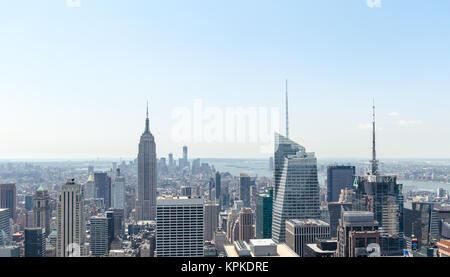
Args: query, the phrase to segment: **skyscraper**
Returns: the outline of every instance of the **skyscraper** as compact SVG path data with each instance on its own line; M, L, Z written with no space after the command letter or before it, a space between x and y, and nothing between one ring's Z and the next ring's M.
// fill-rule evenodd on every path
M108 249L110 244L114 239L115 235L114 226L115 228L114 221L114 212L110 210L106 212L105 215L107 219L107 223L108 241Z
M33 227L40 227L44 229L45 237L49 235L51 231L50 227L51 215L50 198L47 190L40 186L34 195L33 200Z
M85 185L85 198L88 199L95 198L96 193L95 190L95 184L93 174L95 173L91 172L90 171L88 179Z
M216 172L215 184L216 198L219 202L220 204L221 202L220 203L221 196L221 177L220 172Z
M338 238L337 236L338 241L336 255L338 257L349 257L368 256L367 247L371 244L379 244L378 222L374 220L374 215L372 212L358 211L348 211L342 213L337 232Z
M175 197L167 198L158 198L157 203L157 212L156 221L157 225L156 232L156 257L203 257L204 235L204 208L203 199L199 198Z
M114 238L123 236L125 232L124 225L124 210L122 209L110 209L109 212L112 212L113 222L113 229L114 231L113 236Z
M304 147L277 133L275 136L275 186L273 212L272 235L275 242L278 243L284 242L285 238L285 221L289 219L320 219L319 186L317 172L317 161L314 153L307 153Z
M265 239L272 238L272 217L273 207L273 188L267 188L264 193L256 195L256 239Z
M11 237L11 233L10 214L9 209L5 208L0 208L0 248L4 245L8 245L10 243Z
M33 208L33 195L29 194L25 195L25 208L27 211L31 211Z
M24 256L27 257L45 257L46 249L45 230L42 228L38 227L36 228L26 228L24 232Z
M329 214L330 232L330 236L334 239L337 235L337 230L339 223L339 219L341 219L342 212L349 211L352 209L352 203L350 202L330 202L328 203L327 203Z
M275 165L274 176L274 184L275 182L272 227L272 238L277 243L281 243L285 241L285 234L286 220L291 219L320 219L320 211L319 186L317 172L317 160L314 153L308 153L304 147L289 139L288 114L287 80L286 83L286 138L279 133L275 133L275 142L274 161Z
M188 166L188 148L187 146L183 146L183 163L184 167L187 166Z
M57 236L56 253L57 257L78 256L83 254L85 241L85 227L84 216L83 193L81 185L77 184L73 178L69 178L66 183L62 187L58 198L57 209Z
M339 198L341 190L347 188L351 188L353 185L355 173L355 166L328 166L327 171L327 202L335 202L339 201Z
M9 184L0 184L0 208L8 208L10 213L10 218L12 218L15 222L16 218L16 189L16 185L11 183Z
M239 199L243 201L244 205L244 207L250 207L250 198L251 200L250 193L250 186L254 185L254 181L246 174L242 173L240 175L240 197Z
M205 241L212 241L214 238L214 234L217 229L219 225L219 217L220 209L219 205L215 202L209 202L205 204L205 214L204 218L205 224Z
M190 197L192 196L192 187L188 186L182 186L181 189L181 196L185 196Z
M373 106L373 131L372 154L371 167L368 173L363 176L358 176L356 182L356 198L358 209L373 212L378 223L379 227L381 246L381 255L386 256L399 256L403 255L404 242L403 211L403 202L402 185L397 183L397 177L393 175L381 175L379 172L378 161L376 158L375 129L375 106Z
M253 211L249 208L244 208L240 211L239 216L239 240L241 241L250 242L251 239L254 239L253 215Z
M101 216L95 216L90 218L90 224L91 227L90 232L90 247L92 256L99 257L103 256L107 254L109 250L108 222L108 218Z
M137 217L138 220L151 220L155 219L156 213L156 189L157 185L156 158L156 147L154 137L150 132L148 113L148 105L147 110L146 125L144 133L141 136L139 144L138 161L138 185L136 209Z
M293 250L301 257L303 257L305 253L306 244L314 243L318 239L328 239L330 236L330 228L329 224L321 220L315 219L305 219L303 220L291 219L286 221L286 244Z
M118 209L125 209L125 177L120 175L120 169L115 170L117 171L115 179L113 185L113 208Z
M96 172L95 174L94 172L94 180L96 191L96 198L100 198L104 199L104 201L105 209L109 209L111 205L111 177L108 176L107 173L100 172Z

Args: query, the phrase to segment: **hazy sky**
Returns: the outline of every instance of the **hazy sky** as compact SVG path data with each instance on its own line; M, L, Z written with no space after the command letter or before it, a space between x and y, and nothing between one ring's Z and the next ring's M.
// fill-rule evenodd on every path
M170 151L179 158L184 143L190 147L190 157L268 157L259 143L190 141L180 142L173 135L174 126L180 126L180 120L173 115L181 107L194 113L194 101L201 101L204 108L216 107L215 111L225 113L227 108L279 108L280 129L284 130L284 79L289 78L290 106L290 137L321 158L369 158L371 141L370 127L372 97L377 103L379 158L450 158L450 15L450 0L381 0L381 8L369 8L364 0L291 0L189 0L128 1L122 0L80 0L80 7L69 8L65 0L0 0L0 159L57 158L136 157L139 138L144 129L146 101L149 100L150 128L156 139L158 156L166 156ZM230 133L224 122L224 133Z

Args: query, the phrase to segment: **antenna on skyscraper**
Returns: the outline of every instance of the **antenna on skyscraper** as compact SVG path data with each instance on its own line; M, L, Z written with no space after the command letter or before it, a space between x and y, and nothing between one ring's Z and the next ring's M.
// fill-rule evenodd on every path
M286 138L289 138L289 128L288 111L288 81L286 78Z
M375 105L375 101L373 98L373 132L372 151L372 157L371 166L372 164L371 173L373 175L377 175L378 173L378 162L376 158L376 130Z
M147 103L146 116L146 122L145 133L149 133L150 132L149 129L149 125L148 110L148 101L147 99Z

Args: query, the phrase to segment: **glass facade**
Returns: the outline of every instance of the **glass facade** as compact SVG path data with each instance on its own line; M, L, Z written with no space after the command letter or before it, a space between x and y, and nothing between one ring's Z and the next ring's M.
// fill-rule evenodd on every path
M317 172L317 160L314 153L307 153L304 147L277 133L275 135L275 171L274 175L275 183L272 226L272 238L277 243L285 242L285 236L286 220L291 219L320 219L320 213L319 188Z

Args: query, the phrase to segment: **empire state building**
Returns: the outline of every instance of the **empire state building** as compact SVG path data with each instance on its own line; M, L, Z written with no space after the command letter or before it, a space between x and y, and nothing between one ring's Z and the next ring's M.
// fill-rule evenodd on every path
M154 137L151 133L149 128L148 105L147 106L147 110L146 125L144 133L140 137L138 157L138 185L136 209L136 216L138 220L154 220L156 215L156 188L157 184L156 161L156 147Z

